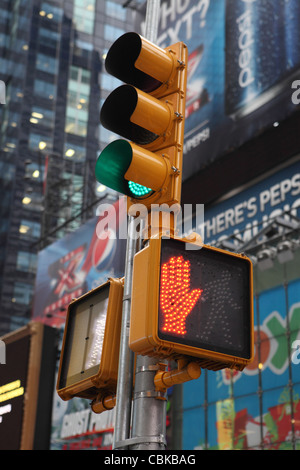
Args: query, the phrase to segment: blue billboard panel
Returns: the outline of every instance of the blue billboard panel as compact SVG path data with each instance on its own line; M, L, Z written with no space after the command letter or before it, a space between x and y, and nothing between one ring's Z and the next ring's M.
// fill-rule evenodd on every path
M186 0L162 0L161 5L159 31L157 44L164 48L179 41L185 42L189 51L183 178L187 179L216 159L249 140L257 134L293 113L299 103L300 35L300 6L298 0Z
M275 217L282 216L288 221L295 217L300 218L300 160L290 166L266 178L234 196L216 204L204 210L204 224L197 227L195 222L193 226L198 233L200 233L205 243L214 244L233 235L237 236L237 242L248 242L264 227Z

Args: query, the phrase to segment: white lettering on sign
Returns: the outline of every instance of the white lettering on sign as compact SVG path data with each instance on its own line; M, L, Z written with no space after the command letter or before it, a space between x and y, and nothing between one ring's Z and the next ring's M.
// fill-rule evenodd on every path
M292 216L299 216L300 198L296 197L300 195L300 173L295 173L292 177L284 179L280 182L273 185L268 188L261 191L258 195L252 196L240 202L210 218L205 218L204 228L196 227L196 231L202 229L201 234L204 240L209 239L211 244L228 237L226 235L222 235L222 233L232 228L232 233L234 233L244 242L249 240L258 233L260 229L264 227L268 224L270 219L283 215L287 220L290 216L284 213L291 211ZM238 230L234 230L234 227L240 224L245 224L243 234ZM286 201L288 197L295 198L290 205ZM218 237L218 239L211 240L212 237Z
M114 410L106 411L98 415L98 414L93 413L90 409L86 409L81 411L64 415L61 431L60 438L68 438L74 436L83 434L87 432L95 432L106 431L114 427Z
M206 17L210 4L210 0L199 0L196 2L189 0L170 0L168 3L164 2L161 4L160 13L160 27L161 31L164 31L157 40L157 45L163 48L167 48L169 44L173 44L183 40L183 41L188 40L192 37L195 32L192 28L203 28L206 24ZM145 34L145 22L141 26L142 34ZM171 23L173 25L168 27ZM193 21L195 17L196 21ZM180 40L179 37L179 32L180 34Z
M236 21L238 25L238 28L240 33L238 41L239 51L240 49L239 60L239 65L240 69L239 78L239 86L244 88L250 85L254 80L253 71L250 66L251 61L253 53L251 47L254 42L253 33L251 14L250 10L246 10Z

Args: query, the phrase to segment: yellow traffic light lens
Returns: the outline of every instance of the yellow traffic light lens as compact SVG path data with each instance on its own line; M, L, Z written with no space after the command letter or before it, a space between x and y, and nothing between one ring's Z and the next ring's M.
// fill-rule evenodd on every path
M144 197L151 194L153 192L152 189L146 187L136 183L130 181L129 180L128 185L133 197L135 197L139 198L140 197Z

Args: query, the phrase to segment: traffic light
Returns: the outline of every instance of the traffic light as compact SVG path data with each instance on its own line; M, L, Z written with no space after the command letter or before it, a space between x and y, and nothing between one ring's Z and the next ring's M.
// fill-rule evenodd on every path
M125 33L109 49L105 63L107 72L126 83L117 88L108 97L101 108L100 119L102 125L127 140L119 139L109 144L101 153L97 161L95 171L96 179L103 184L129 197L128 206L134 203L143 203L148 208L153 204L180 204L182 163L188 52L186 45L180 42L165 49L160 48L136 33Z
M92 399L98 396L101 390L106 395L115 393L117 384L120 337L121 328L122 305L124 282L124 278L120 279L109 279L107 282L70 303L68 308L63 340L57 384L57 393L64 400L68 400L74 397L80 397Z
M202 368L217 370L228 367L241 370L252 361L253 353L253 332L252 263L246 256L232 253L205 245L196 250L190 240L158 237L149 239L149 245L136 254L134 260L129 347L135 352L144 355L171 358L190 357L197 361Z

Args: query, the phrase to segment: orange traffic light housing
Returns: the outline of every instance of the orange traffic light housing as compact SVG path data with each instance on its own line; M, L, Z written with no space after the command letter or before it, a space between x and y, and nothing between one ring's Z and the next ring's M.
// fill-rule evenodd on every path
M68 308L65 327L57 383L57 393L64 400L69 400L74 397L79 397L92 399L97 397L101 391L104 395L115 394L117 385L122 306L124 283L124 278L120 279L110 279L105 283L71 302Z
M107 186L128 196L128 207L135 203L143 203L148 208L153 204L180 204L181 194L182 162L184 131L188 52L186 45L180 42L165 49L162 49L136 33L126 33L113 44L108 52L105 63L107 72L126 83L112 92L103 104L100 115L101 125L128 140L118 139L107 146L98 157L95 171L97 180Z
M253 334L253 297L252 262L244 255L232 253L205 245L201 247L187 239L163 238L159 236L149 240L149 245L135 255L134 261L129 348L138 354L176 359L184 357L198 362L201 368L216 370L227 368L242 370L252 361L254 345Z

